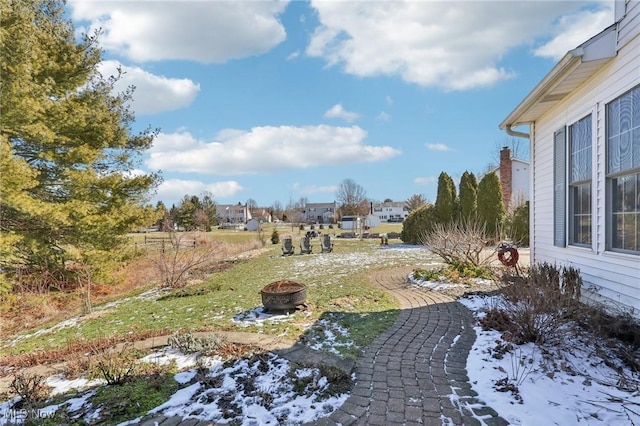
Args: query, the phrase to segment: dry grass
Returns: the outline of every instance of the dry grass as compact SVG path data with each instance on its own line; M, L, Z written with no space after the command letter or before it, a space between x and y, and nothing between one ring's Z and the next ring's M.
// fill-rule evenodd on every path
M157 330L153 331L149 330L130 334L107 337L91 340L76 340L67 344L64 348L56 349L49 349L45 351L38 351L14 355L9 355L5 356L0 359L0 370L5 370L19 368L25 368L38 365L49 366L63 362L70 359L74 359L80 354L85 354L88 356L112 348L121 343L134 342L146 339L152 337L164 336L170 334L171 330Z
M79 292L71 290L67 292L52 291L42 294L25 292L10 294L0 307L0 338L5 339L11 336L36 327L59 321L82 312L83 302ZM156 250L155 254L141 252L139 256L113 273L112 278L118 284L95 283L92 289L92 304L96 305L115 300L132 293L157 285L162 280L155 260L159 254ZM211 273L226 269L237 256L261 246L258 240L233 243L215 241L215 250L209 250L208 257L190 271L189 280L201 280ZM200 245L212 246L211 240L201 236L196 239Z

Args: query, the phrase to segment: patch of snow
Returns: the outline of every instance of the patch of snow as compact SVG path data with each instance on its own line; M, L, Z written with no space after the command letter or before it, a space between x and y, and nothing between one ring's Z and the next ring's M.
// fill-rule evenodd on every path
M493 330L486 331L476 325L475 330L477 337L467 361L467 371L473 390L479 394L481 399L511 424L523 426L553 425L640 425L640 375L623 366L610 367L611 363L598 354L590 341L593 337L581 337L577 329L561 329L540 346L529 343L522 345L513 345L513 349L501 356L496 354L496 346L509 343L504 341L500 332ZM502 302L495 297L471 296L459 300L479 317L483 310ZM504 384L516 386L517 392L510 391Z
M232 318L232 321L246 326L253 325L261 325L266 322L284 322L293 320L297 312L276 314L265 312L264 308L260 306L247 311L240 312ZM310 316L310 313L306 314Z

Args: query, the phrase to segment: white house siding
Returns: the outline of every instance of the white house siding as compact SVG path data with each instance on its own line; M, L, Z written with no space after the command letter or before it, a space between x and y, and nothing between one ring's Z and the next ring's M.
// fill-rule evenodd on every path
M530 177L529 164L526 162L514 159L512 162L512 205L525 201L530 200Z
M618 44L620 48L624 48L628 42L634 38L637 34L637 29L640 25L640 13L637 11L640 10L640 1L634 0L626 0L626 14L627 18L620 22L618 38Z
M587 292L587 296L604 299L625 308L636 308L636 316L640 307L640 256L606 251L605 231L606 227L605 180L605 109L607 103L640 84L640 19L637 15L639 9L638 2L632 2L636 15L631 21L634 28L628 22L623 26L628 36L619 38L626 44L618 52L618 56L612 60L573 94L543 116L532 126L533 140L531 156L533 168L533 237L532 241L533 263L545 262L561 265L570 265L579 269L586 289L592 288L597 289L597 294ZM553 246L553 132L564 126L569 126L590 113L592 114L593 135L596 144L592 148L593 223L591 248L569 246L562 248ZM636 34L632 39L628 34Z
M511 206L516 207L526 201L530 200L530 182L531 176L530 169L530 165L528 162L515 158L511 158L512 176L512 182L511 189L512 193L511 200ZM495 172L498 177L500 177L500 167L499 166L489 171Z

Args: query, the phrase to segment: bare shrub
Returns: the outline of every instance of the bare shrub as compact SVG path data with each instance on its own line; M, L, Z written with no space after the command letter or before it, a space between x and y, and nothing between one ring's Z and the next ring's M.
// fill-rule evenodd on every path
M220 243L208 240L186 239L185 235L172 232L167 243L163 243L161 248L157 254L150 257L156 266L159 273L162 287L173 288L177 288L185 286L190 272L203 265L213 262L220 247Z
M489 248L488 244L492 239L485 230L485 227L478 218L443 224L435 224L432 231L424 233L421 238L421 243L440 256L448 264L466 267L476 267L487 266L495 255L497 248Z
M118 385L124 383L135 375L138 366L136 352L130 347L125 347L120 351L102 350L90 360L89 367L89 377L104 379L110 385Z
M44 383L46 379L43 375L29 373L23 370L15 374L10 385L10 390L20 397L23 404L28 408L33 408L34 403L44 400L49 396L51 388Z
M599 304L591 304L582 311L580 316L576 319L579 325L586 330L604 339L605 343L609 348L614 350L623 363L636 373L640 373L640 321L628 311L621 310L612 312L612 307ZM613 340L620 341L619 345L609 343Z
M168 344L172 347L179 350L185 354L189 354L199 352L205 354L218 350L225 345L227 341L224 336L215 333L209 336L198 337L189 332L183 333L177 332L168 337Z
M67 355L66 360L62 372L67 379L75 379L81 376L89 370L90 364L90 357L83 353L75 352Z
M505 301L495 308L499 312L494 312L485 319L487 327L491 326L501 331L507 331L513 334L514 343L534 342L541 343L563 324L575 318L583 305L579 302L580 290L582 283L578 270L571 267L560 268L544 263L530 267L530 274L523 283L506 285L501 291Z

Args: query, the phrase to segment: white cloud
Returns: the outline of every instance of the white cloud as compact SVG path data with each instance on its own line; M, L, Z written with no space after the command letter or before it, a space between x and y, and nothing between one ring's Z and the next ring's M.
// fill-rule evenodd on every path
M306 49L307 55L324 58L328 66L339 66L344 72L362 77L381 76L399 76L407 82L453 90L462 90L490 85L513 76L513 71L500 66L499 61L510 49L534 42L536 38L548 34L559 15L575 13L585 6L585 2L568 1L562 2L541 1L445 2L427 1L345 2L312 1L312 7L316 10L320 24L315 30ZM584 18L595 12L583 11Z
M389 121L391 118L390 114L387 113L383 111L378 114L376 118L381 121Z
M290 61L296 59L300 56L300 52L298 49L287 56L287 61Z
M200 90L200 85L188 79L177 79L151 74L138 67L122 65L119 61L107 60L99 64L98 70L105 78L112 75L117 75L117 70L119 66L124 73L114 87L115 92L124 92L132 84L136 88L131 102L131 106L136 115L151 114L183 108L191 104L196 97Z
M345 110L341 104L336 104L324 113L325 118L339 118L343 119L348 122L352 122L359 117L359 114Z
M435 151L439 151L443 152L447 151L451 151L451 148L444 144L438 143L436 144L428 143L424 145L430 150Z
M565 16L561 18L556 26L559 32L550 41L532 51L536 56L547 57L555 60L559 60L570 50L575 48L613 23L613 2L604 4L605 9L596 12L590 11L585 11L572 15Z
M417 177L414 179L414 183L421 186L427 186L437 182L438 178L436 177Z
M186 195L199 195L209 191L213 195L214 199L232 196L244 190L244 189L238 182L230 181L207 183L201 181L191 180L169 179L162 182L157 189L157 193L154 198L160 200L172 200L176 201L180 200Z
M252 128L250 131L224 130L215 141L196 140L190 133L159 134L150 153L150 157L146 162L150 169L168 171L226 176L235 175L269 173L285 170L302 169L330 165L375 162L385 161L401 154L401 150L388 146L373 146L363 144L368 132L357 126L347 127L336 127L324 125L299 127L289 126L274 127L270 126Z
M267 52L287 38L285 30L278 18L289 2L283 1L164 1L151 2L141 1L78 1L70 1L73 21L89 21L87 26L79 29L91 35L95 29L102 28L101 46L108 51L117 53L137 62L172 60L189 60L205 63L217 63Z
M328 193L335 194L338 188L338 185L328 185L324 186L310 185L311 186L300 187L296 187L298 192L303 195L324 194Z

